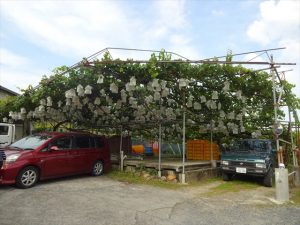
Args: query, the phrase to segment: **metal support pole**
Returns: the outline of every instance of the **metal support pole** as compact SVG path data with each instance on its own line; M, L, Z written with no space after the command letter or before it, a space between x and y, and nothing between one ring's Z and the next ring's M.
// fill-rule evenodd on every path
M214 160L213 147L213 128L212 124L213 124L211 120L211 124L210 129L211 129L210 134L210 142L212 143L210 143L211 159L211 166L214 168L216 168L216 161Z
M289 196L288 175L288 170L283 168L277 168L275 170L275 178L276 196L276 200L281 201L279 202L284 202L289 200ZM273 55L271 55L271 64L270 62L271 67L271 71L273 88L273 92L274 112L274 129L276 130L279 124L278 123L277 113L278 107L278 103L276 99L276 90L275 75L274 66ZM277 135L275 131L274 133L276 136L276 149L279 154L282 154L281 148L280 150L279 142L278 133ZM278 166L280 167L280 161L282 160L282 155L281 156L281 157L278 157Z
M123 171L123 164L124 162L123 163L124 157L124 153L122 149L122 144L123 134L123 130L121 125L121 129L120 142L120 170Z
M160 93L159 108L159 144L158 142L159 154L158 173L158 177L161 177L161 140L162 132L161 127L162 115L162 111L161 107L162 101L161 94L163 93Z
M294 149L293 136L292 128L291 115L290 107L288 107L289 118L289 122L290 126L289 125L290 129L291 143L291 148L293 160L293 165L295 168L296 164L296 161Z
M212 145L213 137L212 122L211 120L210 127L210 149L211 157L211 161L213 161L213 150Z
M159 150L159 156L158 171L158 177L161 177L161 134L162 136L161 132L162 134L161 129L161 122L159 125L159 146L158 144Z
M185 180L185 141L186 137L185 134L186 136L185 124L186 114L185 109L184 107L183 116L183 132L182 147L182 174L181 181L183 184L186 183Z
M275 75L274 68L273 55L271 55L271 72L272 78L273 90L273 94L274 110L274 127L275 129L278 124L277 114L277 110L278 104L276 98L276 92ZM276 149L278 152L279 148L279 142L278 135L276 135Z

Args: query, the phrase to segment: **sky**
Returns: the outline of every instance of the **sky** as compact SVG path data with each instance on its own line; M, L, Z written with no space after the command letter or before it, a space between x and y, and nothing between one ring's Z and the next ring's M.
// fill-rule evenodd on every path
M108 47L117 47L162 50L175 52L192 60L197 60L226 55L229 50L234 54L280 47L287 47L283 50L272 51L274 62L297 63L297 66L281 66L278 71L294 70L285 73L286 80L296 85L294 92L300 98L300 0L169 0L158 0L154 1L138 0L61 1L0 0L0 85L20 93L20 89L26 88L30 85L36 86L44 75L50 76L55 68L63 65L70 66L95 53ZM140 59L144 57L150 58L150 54L144 55L129 51L111 51L113 58L129 58ZM257 53L232 58L233 60L254 61L269 61L268 55ZM246 66L250 68L259 68L256 66Z

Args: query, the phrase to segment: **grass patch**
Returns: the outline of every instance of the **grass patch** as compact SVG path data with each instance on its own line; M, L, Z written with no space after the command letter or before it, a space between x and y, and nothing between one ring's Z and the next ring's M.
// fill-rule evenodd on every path
M149 185L162 188L173 189L178 189L182 187L184 186L178 183L173 183L160 180L160 179L153 176L150 178L151 177L145 178L143 177L141 172L123 172L116 170L111 170L108 174L107 172L107 176L111 178L122 182L126 182L132 184L142 184Z
M217 182L218 181L222 181L224 180L220 177L210 177L212 178L208 178L204 179L205 182L210 183Z
M131 184L135 184L148 185L161 188L176 190L180 189L181 190L200 187L198 188L204 187L208 185L216 183L219 186L209 188L209 191L204 193L206 195L210 195L221 194L229 192L235 192L239 191L244 190L254 189L261 186L260 184L254 182L235 180L228 182L224 182L221 177L204 178L200 181L189 182L188 184L174 183L171 181L163 181L157 177L157 171L155 170L147 169L142 167L134 171L121 171L117 169L113 169L106 174L109 178L123 182ZM147 173L151 175L151 177L144 177L143 174Z
M248 190L255 189L262 186L256 183L244 181L236 180L233 181L225 182L215 187L211 188L212 189L208 192L204 194L209 195L217 195L232 192L237 192L243 190Z
M292 191L290 200L294 202L295 204L300 205L300 188L296 188Z
M217 182L223 181L221 177L211 177L209 178L204 178L199 181L193 181L188 183L187 187L199 187L204 186Z

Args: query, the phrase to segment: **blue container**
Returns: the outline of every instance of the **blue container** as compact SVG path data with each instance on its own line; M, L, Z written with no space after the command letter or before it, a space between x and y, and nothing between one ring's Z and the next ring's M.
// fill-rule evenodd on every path
M153 154L153 150L152 147L146 146L145 147L144 153L147 154Z

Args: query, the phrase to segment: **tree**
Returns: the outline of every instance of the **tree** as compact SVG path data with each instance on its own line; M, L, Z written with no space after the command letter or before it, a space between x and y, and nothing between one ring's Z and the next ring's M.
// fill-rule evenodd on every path
M50 121L55 127L66 122L88 129L103 127L116 128L122 126L127 129L135 130L139 129L151 132L159 123L163 124L164 137L174 139L181 137L182 130L181 123L184 109L187 117L188 136L195 138L212 129L218 138L231 133L234 137L250 136L253 131L269 131L273 121L273 107L272 84L270 75L263 71L256 72L240 66L213 64L193 64L186 62L161 62L172 59L169 55L162 51L159 55L152 55L148 63L136 63L129 60L125 63L118 60L113 60L106 54L103 59L89 62L85 59L74 68L61 67L54 70L54 74L48 78L44 76L37 88L29 88L23 91L23 95L0 102L0 117L10 117L15 120L27 118L31 120ZM282 99L282 104L288 104L295 110L300 107L299 101L292 92L292 85L285 81L283 84L286 90ZM284 117L283 111L279 111L279 116ZM231 57L226 58L230 61Z

